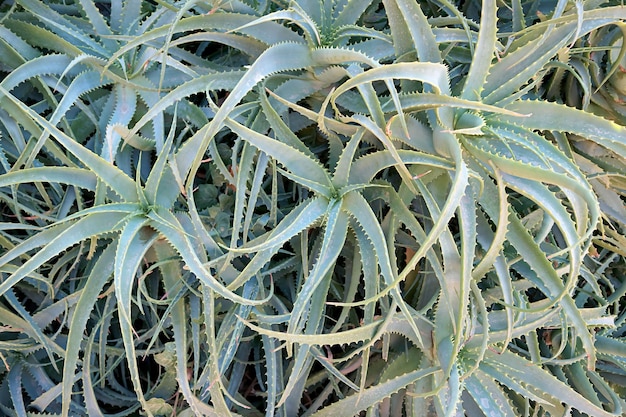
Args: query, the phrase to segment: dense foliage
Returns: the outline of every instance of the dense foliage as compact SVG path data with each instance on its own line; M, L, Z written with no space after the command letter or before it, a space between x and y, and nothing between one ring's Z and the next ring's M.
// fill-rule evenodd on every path
M9 416L61 415L294 416L619 416L626 412L626 107L626 7L601 0L477 1L415 0L14 0L0 7L0 411Z

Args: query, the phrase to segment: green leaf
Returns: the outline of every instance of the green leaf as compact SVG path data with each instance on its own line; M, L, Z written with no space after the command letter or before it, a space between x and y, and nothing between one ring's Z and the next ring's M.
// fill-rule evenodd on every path
M232 30L245 25L258 18L252 15L226 12L222 13L205 14L186 17L172 23L167 23L132 39L121 48L109 57L109 65L128 52L151 41L160 39L170 34L173 28L179 33L203 31L225 31ZM241 32L268 45L272 45L284 42L296 42L301 41L301 37L293 31L277 23L267 22L241 30Z
M515 417L519 415L517 411L511 406L509 398L503 390L501 386L492 378L481 371L477 370L465 379L465 388L474 401L478 406L485 416L490 417L502 416L503 417Z
M486 0L482 2L480 22L480 28L477 42L469 71L464 83L461 98L473 100L480 100L481 93L491 66L496 50L497 30L497 12L498 8L495 0Z
M97 178L93 172L86 169L51 166L47 167L30 168L13 171L0 175L0 187L23 184L33 182L42 182L66 184L79 187L88 190L95 190Z
M117 168L78 143L47 120L35 112L8 92L2 87L0 87L0 92L6 96L34 120L53 135L58 142L80 160L88 167L114 191L126 201L134 202L138 201L137 191L135 186L135 182L124 173Z
M316 290L323 280L331 279L328 275L335 263L343 247L347 235L348 219L346 215L342 211L342 200L330 203L326 215L326 225L318 259L299 292L295 301L290 317L288 328L288 332L293 332L303 327L304 322L307 318L307 311L311 307L307 307Z
M141 385L138 365L136 360L135 343L132 327L133 323L131 311L131 298L138 268L149 248L159 235L153 233L147 240L141 231L150 222L145 216L134 216L127 221L119 236L115 255L114 270L114 287L117 300L120 329L126 354L126 358L134 391L145 410L148 406Z
M236 134L262 151L274 158L297 177L302 179L302 185L313 190L327 198L331 198L333 187L328 171L316 160L296 149L288 145L254 131L232 120L227 120L226 125Z
M552 31L540 42L529 42L515 51L508 54L493 65L487 78L483 95L483 103L492 104L502 101L506 102L530 79L563 47L570 41L573 25L564 25Z
M488 350L483 361L480 366L481 371L505 385L515 390L530 399L543 403L564 402L581 412L600 417L615 417L621 414L621 407L617 404L613 404L615 411L607 411L599 407L537 365L511 352L507 351L498 354Z
M250 304L257 305L264 304L267 300L254 300L246 299L229 290L213 276L210 273L199 258L189 237L178 219L170 212L157 207L147 215L151 219L150 226L162 233L164 237L180 255L183 261L192 273L194 273L201 283L225 298L246 305Z
M36 248L43 247L0 284L0 295L33 272L45 262L73 245L91 237L113 231L121 227L120 222L124 220L128 213L105 212L91 215L72 223L62 224L39 233L17 246L0 257L0 266L14 259L21 254Z
M301 69L313 65L309 48L305 44L295 43L283 43L268 48L255 62L239 81L222 104L211 122L199 131L182 146L176 156L181 178L188 178L188 185L190 185L207 148L215 135L221 129L235 107L244 96L258 83L273 73L284 71Z
M356 24L360 18L367 9L372 4L372 0L356 1L352 0L348 0L343 7L335 6L335 13L339 12L333 22L333 26L338 27L343 27L341 26Z
M98 259L85 283L84 287L80 293L80 297L75 307L69 327L69 331L63 369L62 404L62 416L65 417L69 415L71 397L73 382L73 378L79 358L86 326L97 299L108 279L113 275L115 258L116 244L110 244L106 248L98 257ZM91 361L87 358L86 362Z
M398 391L421 379L437 373L440 369L436 367L430 367L413 371L368 388L358 393L353 394L330 405L313 414L312 417L331 417L341 415L354 415L362 411L374 406Z
M74 25L71 21L42 2L34 0L18 0L18 3L27 10L35 15L38 19L58 33L68 41L76 45L79 45L92 51L103 57L108 56L108 51L100 44L80 30L78 26Z
M529 129L548 130L572 133L589 139L613 151L619 155L626 155L626 128L613 122L574 108L552 102L542 101L521 100L507 105L507 109L520 113L529 115L523 118L514 118L502 116L497 118Z
M421 8L417 3L410 0L401 0L392 2L389 0L383 0L394 40L394 48L398 57L402 57L409 52L415 51L420 62L441 63L441 56L431 26L428 21ZM405 41L409 38L413 43Z
M26 62L4 78L0 84L7 92L10 91L20 84L30 79L35 77L53 74L61 74L71 62L71 58L64 55L54 54L49 55L45 55ZM4 95L8 95L5 91Z
M238 248L229 248L229 251L239 253L251 253L269 250L277 246L281 246L299 233L312 225L327 212L329 205L329 201L322 197L314 197L304 201L295 208L291 210L279 224L269 232L259 237L245 245Z

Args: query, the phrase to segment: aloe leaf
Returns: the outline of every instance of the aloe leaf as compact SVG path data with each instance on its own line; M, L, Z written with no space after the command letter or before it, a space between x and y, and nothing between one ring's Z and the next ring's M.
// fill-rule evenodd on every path
M336 119L327 117L311 110L305 107L289 101L270 90L267 90L270 95L283 105L296 111L312 121L322 124L328 130L348 136L352 135L358 130L355 126L336 120ZM319 122L321 116L323 120L323 124Z
M480 279L495 262L496 258L498 258L505 242L507 229L509 212L506 192L500 171L496 169L494 172L494 177L497 187L497 195L494 191L494 187L487 187L479 198L479 202L481 203L489 199L489 204L499 203L498 215L497 219L492 219L496 226L496 230L493 234L490 228L484 222L479 224L478 228L479 230L477 238L479 243L484 246L489 245L485 253L480 261L476 266L472 274L475 279ZM486 233L481 232L480 224L484 225L483 229Z
M308 15L300 10L297 4L293 4L290 9L276 11L258 18L242 26L232 29L232 31L240 32L244 29L261 24L274 21L287 21L296 25L305 33L305 38L309 38L309 46L318 45L322 42L321 41L316 25Z
M337 6L335 6L335 12L337 14L333 22L334 27L340 27L357 23L359 19L367 9L370 5L371 7L372 1L347 1L344 6L340 8Z
M182 36L171 42L170 46L175 46L182 45L187 43L192 44L196 42L214 42L230 46L237 49L250 56L252 60L257 59L266 48L267 50L267 44L256 39L238 34L231 33L209 32L207 33L196 33L184 36Z
M65 417L69 415L73 378L74 373L76 369L83 340L85 327L99 295L105 283L113 274L115 257L116 245L110 244L99 256L87 280L74 310L70 324L64 363L63 370L62 397L62 416ZM85 355L83 362L91 362L90 355Z
M284 166L296 176L303 179L309 187L328 198L331 197L332 184L329 173L318 161L290 146L256 132L232 120L228 120L226 124L231 130L245 140L272 157Z
M522 117L526 117L526 114L518 113L505 108L490 105L475 101L468 100L446 95L430 93L409 93L400 95L399 96L402 110L407 113L431 109L435 109L441 107L452 107L471 110L501 114L505 114L509 116ZM395 110L393 101L388 101L382 104L384 112L392 112Z
M73 308L78 301L80 293L78 290L75 294L68 295L67 297L62 300L57 301L46 307L39 309L32 317L37 326L43 329L51 324L55 320L62 316L67 312L68 308ZM50 292L54 290L49 287ZM41 280L45 282L45 279Z
M0 84L5 91L10 91L23 82L32 78L52 74L61 74L70 63L72 59L64 55L52 54L48 55L42 56L26 62L19 67L4 78Z
M58 368L54 356L54 352L58 355L63 355L63 349L56 343L48 337L46 337L42 331L42 328L37 324L33 318L16 297L11 288L2 295L7 300L9 304L23 319L23 323L28 329L27 333L37 341L44 348L53 368L58 372Z
M182 281L182 276L180 266L176 263L166 262L168 263L162 263L160 267L166 292L174 304L170 311L171 325L173 329L176 354L176 374L179 386L186 400L195 414L201 414L196 403L197 401L190 388L187 376L187 317L185 313L185 302L181 299L173 299ZM162 260L170 259L177 254L166 242L156 242L154 246L157 259ZM223 412L218 401L217 405L217 412Z
M70 224L58 226L39 233L6 253L0 259L1 265L13 259L20 254L38 247L44 247L35 254L0 284L0 295L6 291L38 268L45 262L75 244L93 236L113 231L120 227L119 223L126 217L128 213L109 213L105 212L100 214L94 214Z
M127 201L133 202L138 200L134 181L117 168L78 143L44 118L35 112L8 92L2 87L0 87L0 92L6 96L40 125L51 133L59 143L79 159L110 187L114 191Z
M317 349L307 345L299 345L297 352L289 378L279 404L285 404L285 409L288 414L294 414L300 407L300 402L299 400L302 396L307 378L313 364L313 360ZM314 289L311 298L305 302L309 305L306 314L306 325L304 325L304 333L309 334L318 334L324 322L326 307L325 303L329 289L331 281L330 277L325 276L321 283ZM314 267L304 284L298 296L304 291L307 283L314 278L316 270L314 265ZM324 244L323 240L320 252L320 257L323 256ZM293 312L294 308L290 316L293 317ZM329 223L333 220L329 218ZM337 249L338 254L341 249Z
M296 329L301 328L303 320L306 320L308 305L316 290L323 280L329 280L328 274L340 253L346 239L348 223L348 218L342 211L342 202L338 201L330 204L328 208L323 240L318 259L298 294L291 313L288 329L288 332L294 332Z
M294 359L290 375L284 390L277 405L283 406L287 415L292 415L297 414L301 406L300 403L305 388L306 378L313 364L313 359L310 354L308 346L304 345L299 347Z
M191 272L194 273L201 283L225 298L243 304L263 304L267 300L254 300L246 299L229 290L213 277L205 267L198 257L193 245L184 230L178 219L170 212L157 207L147 215L152 221L149 225L162 233L164 238L169 241L179 254Z
M418 340L419 346L425 345L421 339L421 334L411 311L401 295L398 286L401 277L396 278L396 274L391 264L390 251L387 245L383 231L369 205L362 195L354 191L352 191L343 196L344 208L357 222L363 230L370 241L374 249L382 275L387 286L387 291L391 291L392 296L406 318Z
M262 236L249 242L249 245L255 245L241 248L234 248L228 249L232 252L242 252L246 253L259 251L250 261L243 270L228 286L229 289L237 288L256 274L264 265L268 263L273 255L278 252L281 246L302 231L320 219L321 216L327 212L329 205L328 201L321 197L314 197L303 202L287 214L277 226L273 230ZM264 239L271 242L266 245ZM257 240L262 243L257 244Z
M21 361L13 365L8 373L7 378L9 386L9 391L14 410L22 415L26 415L26 410L22 388L22 381L23 365Z
M51 124L56 125L60 122L70 108L77 102L79 97L85 93L94 89L108 85L110 82L100 74L94 71L86 71L75 77L65 92L58 104L49 120ZM24 164L27 166L31 166L36 156L44 145L50 133L45 130L34 146L28 159Z
M597 389L590 379L588 372L580 362L577 362L565 367L564 372L567 378L571 383L572 388L597 406L602 408L602 403L598 396ZM615 401L615 397L610 400Z
M352 136L350 140L342 152L336 165L333 176L333 183L335 187L340 188L347 186L349 181L349 177L354 160L355 154L365 133L365 129L360 129L356 134Z
M14 102L0 99L1 104L2 102L2 110L6 111L6 115L1 113L0 112L0 117L3 123L8 127L11 138L15 140L18 145L20 151L24 152L26 145L23 141L22 133L20 132L14 135L12 131L14 127L22 126L26 132L33 136L39 136L42 130L32 118L25 114L23 112ZM68 163L67 158L58 158L60 159L64 159L67 165L72 166L76 164ZM58 152L58 154L63 154L62 152Z
M535 42L530 42L508 54L499 61L493 64L487 77L482 101L488 104L493 104L501 101L506 102L508 98L516 92L529 80L563 47L570 41L572 32L575 25L570 24L560 26L548 34L539 48Z
M401 62L373 68L354 76L338 87L333 94L335 98L346 91L359 85L381 80L396 79L405 79L424 82L432 85L437 93L442 93L445 95L450 95L450 90L447 69L444 64L425 62Z
M391 152L387 150L368 154L354 161L350 167L349 184L368 184L374 177L379 172L384 169L395 165L396 161ZM454 170L454 165L444 158L417 151L405 150L398 150L397 152L403 164L409 165L411 164L424 165L446 170Z
M123 141L122 146L129 145L136 149L143 151L148 151L156 149L156 141L152 139L137 134L130 136L130 130L124 126L120 124L109 125L108 123L107 128L107 138L115 134L119 135Z
M325 23L323 19L328 16L328 11L330 4L326 2L322 2L313 0L302 0L291 7L296 7L301 13L305 14L311 18L318 26L323 27Z
M315 158L314 153L304 144L284 121L280 117L278 113L271 104L268 98L265 94L260 94L260 102L264 112L264 115L269 123L276 137L276 139L296 149L311 158ZM268 90L273 97L277 97L272 92Z
M576 134L592 140L605 147L621 155L626 153L626 128L610 121L580 110L555 103L544 101L521 100L507 105L507 109L529 115L523 119L499 117L513 124L532 129L561 131Z
M88 415L96 417L104 417L99 405L98 405L91 375L91 365L92 349L95 345L94 340L96 332L92 332L87 340L84 350L84 356L82 371L82 380L85 402L85 407ZM111 259L111 265L115 260ZM62 392L65 394L65 387Z
M384 145L386 149L393 158L395 162L394 165L407 185L416 191L413 183L413 179L408 169L405 164L404 165L398 151L392 142L388 134L385 132L368 117L356 114L349 118L350 121L355 121L370 132Z
M72 56L78 56L84 52L74 44L46 28L37 25L33 23L10 19L11 20L5 20L4 24L10 29L18 35L28 40L31 47L35 46L48 49L52 51ZM22 45L16 44L24 57L28 56ZM12 39L11 35L2 39ZM18 63L14 61L14 64Z
M469 276L470 271L467 265L466 253L459 253L459 249L464 249L464 245L457 246L449 229L442 227L438 239L440 247L443 267L443 273L440 277L440 292L435 317L435 324L434 337L436 353L444 371L444 378L449 380L450 389L452 389L456 371L455 370L458 351L458 347L463 337L462 312L466 307L466 299L469 295ZM419 181L419 188L430 213L434 220L438 221L441 215L437 201L429 190ZM462 195L458 204L460 208L466 195ZM465 215L461 221L470 222ZM466 240L467 232L463 232L463 240ZM470 254L470 261L474 258ZM413 259L419 254L415 253Z
M247 196L249 194L248 185L258 151L247 142L244 142L238 163L232 168L236 173L236 179L235 186L238 191L235 196L235 203L233 213L233 219L243 219ZM231 233L231 247L235 247L240 236L241 230L243 225L241 221L234 221ZM250 212L254 209L251 203L247 208ZM247 236L242 236L243 240L247 240ZM256 201L250 200L254 204ZM232 160L235 160L234 155Z
M464 140L465 147L482 160L487 160L496 166L506 175L514 176L534 181L545 182L556 185L566 190L570 190L580 196L586 203L586 208L577 209L576 215L585 225L587 217L585 213L589 211L591 220L591 224L582 237L587 238L599 216L599 212L597 200L590 187L586 181L578 179L557 171L553 168L544 168L539 166L531 160L527 161L518 160L517 157L532 157L531 152L503 154L512 147L499 140L495 141L481 140ZM503 145L500 149L492 147Z
M232 89L242 77L245 73L242 71L233 71L231 72L207 74L186 82L177 87L164 96L160 101L152 105L142 116L128 133L126 136L131 136L137 134L140 129L153 119L175 103L191 95L208 90Z
M0 310L3 316L3 322L5 326L9 326L10 328L23 329L23 330L30 342L26 347L25 352L33 345L34 350L41 350L41 341L48 337L46 336L40 337L37 333L41 334L41 329L37 329L38 325L33 325L32 319L29 321L17 314L7 307L2 307ZM49 346L56 345L52 339L45 343ZM10 343L2 346L11 347ZM10 289L7 294L11 292ZM7 272L5 269L3 272Z
M219 372L218 363L218 353L215 328L214 317L216 317L215 304L215 300L213 292L210 288L206 286L202 288L204 311L204 317L206 325L205 330L208 341L210 356L209 362L207 366L209 371L210 383L206 389L210 392L213 403L219 402L218 407L223 411L221 415L232 416L225 402L224 394L225 388L222 381L222 376ZM204 413L212 416L219 417L219 414L203 410ZM207 407L199 401L195 403L198 408L203 407Z
M19 4L32 13L40 20L57 32L63 37L66 37L68 41L75 44L82 45L87 48L105 58L109 54L104 47L82 31L64 16L58 13L44 3L34 0L19 0Z
M136 94L135 90L120 84L113 85L114 110L107 124L107 132L104 144L102 148L101 155L105 160L112 163L115 161L119 151L121 139L120 135L116 129L108 129L108 126L120 125L124 126L129 123L136 110Z
M65 167L59 167L51 166L47 167L30 168L13 171L0 175L0 187L22 184L32 182L41 182L58 183L76 186L88 190L95 190L97 178L93 172L85 169Z
M139 0L129 0L125 2L122 10L121 21L120 20L121 26L120 31L125 31L134 34L133 27L137 25L139 20L142 18L141 13L142 2Z
M445 229L449 220L453 216L455 211L464 195L469 181L469 171L467 166L463 161L459 161L461 155L456 155L456 169L450 185L450 189L446 197L446 201L441 208L439 216L435 218L433 227L425 241L421 243L422 245L405 268L406 274L410 271L415 268L417 263L431 247ZM419 179L415 180L422 193L426 193L429 191L423 186L423 182ZM405 273L402 273L399 278L404 279ZM458 149L454 148L454 152L458 153Z
M314 197L311 199L307 199L295 208L273 229L265 235L261 236L248 244L238 248L228 248L233 252L249 253L263 251L282 245L296 235L310 226L320 218L327 210L329 206L329 201L322 197ZM258 240L262 243L253 244ZM263 240L266 235L267 239Z
M464 83L461 98L478 100L481 96L481 92L485 83L494 55L497 36L497 5L495 0L486 0L482 2L480 22L480 28L477 42L469 71Z
M493 265L502 294L502 296L505 306L506 326L505 337L501 337L499 333L497 338L496 335L496 330L492 329L489 333L483 332L483 337L488 337L490 342L495 343L502 340L506 346L513 339L514 323L514 309L515 301L513 293L513 287L512 283L511 272L503 255L501 254L494 260Z
M97 8L95 3L91 1L85 0L79 0L83 12L95 30L99 35L112 35L112 32L105 20L103 16ZM107 42L104 39L103 42Z
M461 230L460 235L461 239L459 253L460 272L458 276L458 285L457 289L459 300L459 310L457 313L455 326L457 330L457 338L460 340L464 333L462 329L464 325L465 316L464 307L470 305L470 285L473 280L472 274L476 249L477 231L477 216L475 202L473 192L469 186L462 198L457 213L459 224Z
M450 91L446 66L435 63L419 63L400 63L390 64L383 67L377 66L364 73L356 74L349 80L338 88L333 95L331 102L335 108L335 99L344 92L355 86L368 85L377 80L384 80L390 93L393 102L405 137L410 137L409 131L406 120L403 114L401 101L392 82L392 79L419 81L431 85L437 93L449 95ZM382 114L377 118L378 114L383 112L377 99L362 95L379 128L387 127ZM438 117L442 119L444 124L449 125L451 121L451 109L445 107L437 111ZM385 137L369 128L389 150L394 151L393 147L387 141ZM357 114L352 117L361 123L363 117ZM359 87L361 94L363 89ZM410 183L409 179L404 178Z
M282 378L283 372L282 362L279 349L274 339L264 335L263 334L262 339L266 362L266 370L267 374L266 379L267 392L266 409L266 417L272 417L275 415L281 415L282 407L277 407L276 404L278 400L278 393L284 390L283 382Z
M97 71L85 71L72 78L72 80L55 109L53 114L50 119L51 123L56 125L67 112L78 100L78 98L87 92L106 86L112 82Z
M510 147L519 146L526 150L518 154L524 158L529 158L529 161L534 160L533 164L540 161L543 161L537 165L552 169L558 172L563 172L574 178L583 185L587 183L587 177L581 172L581 168L577 164L573 163L571 158L545 138L531 131L532 128L524 128L513 124L501 123L489 119L489 130L493 131L499 137L511 143Z
M563 309L571 323L577 329L577 336L581 341L588 359L587 367L594 370L596 358L596 351L593 345L593 339L579 310L570 295L564 293L565 288L561 279L557 274L549 261L532 238L517 216L511 216L510 231L508 238L511 243L517 250L525 262L542 277L542 281L545 285L551 297L561 297L559 304Z
M415 2L408 0L403 0L392 2L389 0L383 0L394 40L394 48L396 52L396 56L401 57L410 52L415 51L420 62L426 62L441 63L441 55L430 25L420 6ZM407 39L411 39L412 43L406 42Z
M390 190L388 192L389 198L384 193L381 197L389 199L389 204L393 214L389 220L388 226L385 230L389 240L403 224L406 227L417 242L427 241L428 236L422 226L415 217L414 212L409 209L409 202L413 200L414 195L408 188L403 186L398 192ZM423 254L430 264L435 276L433 280L443 276L443 268L439 257L432 248ZM423 326L421 334L423 340L429 340L431 336L430 329L431 323L427 326ZM433 295L439 292L439 283L436 281L430 283L429 288ZM406 278L411 270L411 265L408 265L400 272L399 277ZM416 254L414 254L411 259L412 260ZM440 282L444 278L440 278ZM425 342L427 346L429 342Z
M398 313L394 313L384 319L373 320L368 323L356 328L342 331L335 333L313 334L293 333L278 331L256 325L249 321L239 318L247 327L260 334L278 340L301 345L320 346L326 345L330 346L348 343L357 343L374 340L382 335L381 331L401 334L417 346L420 347L418 340L405 317ZM419 319L419 317L414 316L414 318Z
M394 280L394 273L389 256L389 249L386 244L384 235L375 216L365 198L358 192L353 191L343 195L343 202L344 208L357 222L364 231L372 244L374 248L379 266L382 274L388 284Z
M249 201L256 203L261 195L265 195L261 188L262 184L266 177L265 173L268 167L269 158L266 154L262 153L258 158L250 189L250 197ZM245 241L247 242L252 221L255 215L254 210L249 208L246 212L243 224L242 235Z
M282 71L301 69L313 65L309 48L305 44L293 43L283 43L271 47L262 54L238 82L219 109L210 123L185 143L176 155L178 167L182 169L180 177L188 177L188 182L192 179L199 166L205 151L216 133L222 129L224 123L239 101L257 84L271 74Z
M480 369L492 378L541 403L550 403L554 401L567 401L567 404L584 413L600 417L614 417L621 414L621 408L618 403L612 405L617 408L612 412L607 411L593 403L540 367L534 365L527 360L511 352L507 351L497 354L487 350L484 361L480 364Z
M14 23L18 21L8 19L4 19L4 24L0 29L0 44L5 55L2 58L5 64L12 63L12 70L26 62L30 61L41 55L40 52L34 48L22 38L8 27L10 23Z
M140 382L139 370L136 359L132 325L131 304L132 289L134 284L138 268L156 236L152 234L152 239L145 239L140 232L150 220L142 216L136 216L129 219L121 231L116 250L114 266L114 285L118 308L120 328L133 387L138 399L144 408L148 408Z
M257 16L235 13L218 13L214 14L201 15L186 17L177 21L173 24L176 31L180 33L204 30L226 31L235 29L249 23L257 18ZM242 33L267 44L272 45L284 42L294 42L301 41L301 37L293 31L275 22L265 22L265 23L247 28L241 31ZM162 38L168 35L172 29L172 24L166 24L149 31L131 40L109 57L109 63L114 62L129 51L148 42Z
M167 163L171 155L171 148L173 143L176 126L176 119L174 119L170 128L170 131L166 140L162 147L155 163L153 164L145 184L144 191L145 195L149 202L164 207L171 207L174 201L179 194L179 190L175 183L174 175L170 167Z
M528 311L518 315L515 319L514 326L511 328L508 323L507 313L503 311L493 311L489 313L489 335L490 343L501 343L512 338L521 337L540 328L558 327L563 325L561 312L564 310L557 305L556 308L550 309L552 302L547 299L540 302L534 302L527 306ZM582 308L579 312L587 327L610 327L614 325L614 318L606 316L606 310L603 308ZM467 348L474 348L478 346L479 341L473 338L466 343ZM481 324L476 329L477 334L485 332Z
M187 197L189 210L189 222L191 226L187 228L191 231L187 232L196 237L197 241L205 248L207 256L212 259L219 258L223 253L223 252L215 240L210 234L204 224L197 209L197 207L194 201L193 193L189 193Z
M374 406L384 399L413 383L438 372L440 368L434 367L430 367L407 373L374 386L358 393L353 394L326 407L313 414L312 417L328 417L340 415L351 415Z
M240 348L239 343L245 329L245 325L238 317L248 318L253 307L249 305L237 305L229 310L221 325L217 336L220 346L220 351L218 368L223 375L232 364L238 349ZM242 295L247 298L254 298L258 292L259 287L257 280L249 280L244 285ZM233 385L229 385L229 392L233 394L230 390ZM233 384L233 377L231 377L230 384ZM238 386L237 382L233 386Z
M581 236L577 233L576 224L572 219L560 200L544 186L534 181L529 181L519 178L511 178L507 176L506 180L510 187L522 193L535 199L540 207L544 208L546 214L552 217L564 236L565 240L568 245L567 249L570 255L570 278L573 279L578 276L582 260L583 249L580 245L582 240L590 236L590 231ZM586 217L582 219L577 219L584 224Z
M465 389L486 417L496 416L509 417L515 417L519 415L517 411L512 406L509 398L503 391L500 385L495 382L494 379L479 370L468 376L465 382Z

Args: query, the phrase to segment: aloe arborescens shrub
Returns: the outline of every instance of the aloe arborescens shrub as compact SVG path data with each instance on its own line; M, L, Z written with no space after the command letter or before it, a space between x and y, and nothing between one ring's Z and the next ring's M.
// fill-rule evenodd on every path
M198 2L47 2L18 0L2 9L0 106L2 223L0 265L0 409L7 415L50 413L61 415L320 415L564 415L621 416L625 386L623 208L626 129L589 104L601 70L622 60L618 33L626 8L590 2L542 4L540 21L528 18L535 10L524 2L500 7L495 1L469 2L461 8L447 2L317 0ZM607 60L584 55L604 45Z

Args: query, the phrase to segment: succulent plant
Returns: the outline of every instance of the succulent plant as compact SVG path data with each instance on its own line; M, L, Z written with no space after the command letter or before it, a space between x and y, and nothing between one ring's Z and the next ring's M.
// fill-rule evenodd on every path
M394 0L203 1L16 1L0 9L0 198L3 216L0 233L0 408L6 415L199 415L216 416L445 415L498 416L563 415L618 416L624 412L624 381L624 164L626 129L617 115L620 95L624 7L596 2L466 2Z

